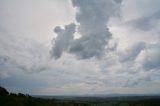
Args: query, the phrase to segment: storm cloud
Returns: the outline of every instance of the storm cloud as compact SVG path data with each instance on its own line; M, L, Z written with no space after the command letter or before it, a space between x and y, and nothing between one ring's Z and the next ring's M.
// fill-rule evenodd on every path
M60 56L64 53L62 52L68 52L73 54L77 56L78 59L88 59L93 57L97 58L101 58L105 53L107 44L112 37L112 35L109 30L107 26L107 23L111 16L112 16L116 15L120 7L122 1L120 0L114 0L116 1L110 0L98 0L100 1L95 0L89 1L91 0L80 0L82 1L76 0L72 0L72 4L76 9L77 11L76 16L75 18L78 24L76 26L77 31L75 31L75 28L69 28L67 29L66 27L71 25L66 25L64 30L61 30L58 26L54 29L58 36L55 40L55 42L51 51L51 55L55 57L56 59L61 57ZM75 32L79 33L81 36L81 37L77 39L73 39ZM70 33L70 30L72 30L70 34L69 32L68 34L68 30Z

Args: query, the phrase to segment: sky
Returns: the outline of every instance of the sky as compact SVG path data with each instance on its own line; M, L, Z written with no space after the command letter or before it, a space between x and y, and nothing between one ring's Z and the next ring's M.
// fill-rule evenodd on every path
M100 94L160 94L160 12L160 0L0 0L0 79L0 86L3 86L11 92L35 95L77 95Z

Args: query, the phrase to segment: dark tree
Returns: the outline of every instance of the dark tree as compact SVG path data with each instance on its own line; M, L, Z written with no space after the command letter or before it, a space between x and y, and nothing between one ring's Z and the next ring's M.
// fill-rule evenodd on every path
M5 88L1 87L0 88L0 95L2 96L10 94L9 93Z

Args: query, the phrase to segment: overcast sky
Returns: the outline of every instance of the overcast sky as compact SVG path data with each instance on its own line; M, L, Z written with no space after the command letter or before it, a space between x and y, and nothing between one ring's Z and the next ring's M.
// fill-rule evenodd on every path
M160 0L0 0L0 85L6 88L11 92L20 92L35 95L72 95L95 94L110 94L114 93L129 94L160 94L160 5Z

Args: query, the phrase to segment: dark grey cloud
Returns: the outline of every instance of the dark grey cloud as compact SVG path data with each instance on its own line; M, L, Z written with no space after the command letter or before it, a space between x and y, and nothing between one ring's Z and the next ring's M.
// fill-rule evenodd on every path
M141 64L143 69L140 70L143 70L144 68L145 71L154 70L152 69L156 70L160 70L160 48L159 50L160 45L159 42L158 42L154 44L149 44L142 42L140 42L136 44L125 52L124 54L120 55L120 62L124 62L124 63L128 64L128 62L131 62L133 65L133 62L138 56L142 51L143 50L144 50L143 57L144 58L142 63Z
M42 65L33 64L29 67L26 66L21 64L15 64L16 68L29 74L30 72L30 74L33 73L37 73L48 70L49 68L49 67Z
M143 66L145 70L150 70L155 69L160 70L160 47L159 49L160 45L158 42L157 44L153 44L148 47L148 51L146 55L146 58L144 59Z
M115 2L120 3L123 1L121 0L114 0Z
M72 23L72 24L67 25L63 28L65 29L60 28L59 26L55 27L54 32L58 35L55 41L54 45L52 49L54 49L51 51L51 55L55 57L56 59L60 57L61 57L62 53L65 51L67 51L68 47L73 39L74 36L73 35L75 32L75 24Z
M72 28L72 30L73 32L69 33L68 34L69 29L62 30L61 28L57 27L55 28L55 32L56 32L58 36L55 40L55 44L53 46L51 53L55 58L59 58L62 54L63 52L67 52L71 53L75 55L80 59L86 59L94 57L99 58L105 54L105 52L106 46L108 42L112 37L112 35L107 27L107 23L110 17L116 14L116 11L118 11L120 6L121 0L97 0L72 0L72 2L73 6L77 8L78 12L76 14L76 21L80 24L76 26L77 30L77 32L82 36L78 39L74 39L73 40L74 28Z
M6 71L11 67L9 67L11 63L11 61L9 57L7 56L0 56L0 74L4 74L2 73Z
M28 63L30 64L28 67L27 63L23 64L25 63L21 63L21 64L17 62L18 61L13 58L8 56L3 55L5 56L0 56L0 78L2 78L8 76L8 72L9 74L12 70L13 71L19 70L29 74L30 73L37 73L42 71L47 70L50 68L48 67L46 66L48 65L41 64L41 65L34 63L30 62L32 63Z
M122 62L131 61L135 60L141 51L145 49L146 45L144 42L140 42L134 45L134 46L129 49L128 49L126 53L122 55L120 61Z
M157 23L157 22L160 18L160 10L152 14L138 18L138 19L133 20L130 22L135 28L146 31L149 30L153 29L154 27Z
M9 57L5 56L0 56L0 65L4 66L2 65L6 64L9 60Z
M149 76L144 76L146 77L133 78L128 79L124 85L126 87L133 87L139 85L137 84L141 84L145 82L150 82L151 81L151 77Z
M155 55L151 57L153 59L146 59L146 61L144 63L144 68L147 70L155 69L159 69L160 71L160 56L159 58L160 53L159 55Z
M10 57L2 55L0 55L0 79L1 79L5 78L9 76L8 73L14 70L15 70L15 63L14 65L15 61L13 61Z

